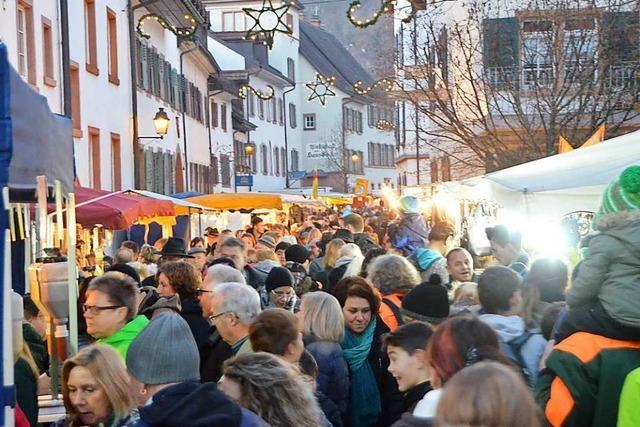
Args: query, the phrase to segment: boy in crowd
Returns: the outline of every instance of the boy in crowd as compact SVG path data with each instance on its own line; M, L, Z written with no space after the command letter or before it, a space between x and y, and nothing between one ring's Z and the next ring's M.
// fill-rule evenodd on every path
M501 266L488 267L478 279L478 294L483 313L479 318L491 326L499 336L501 351L521 368L531 388L535 385L538 375L540 361L546 347L547 343L540 333L534 333L526 329L524 321L520 316L522 309L523 302L521 294L521 278L516 272L509 268Z
M398 389L404 394L403 403L405 412L412 413L417 404L432 388L430 382L430 369L426 357L426 346L433 333L431 326L421 322L412 322L399 327L394 331L384 335L383 344L390 360L388 370L394 377L398 384Z

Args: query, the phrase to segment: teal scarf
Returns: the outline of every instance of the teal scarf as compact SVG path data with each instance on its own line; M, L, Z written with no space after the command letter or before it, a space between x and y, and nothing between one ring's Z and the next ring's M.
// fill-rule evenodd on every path
M350 418L352 427L369 427L375 424L381 411L381 401L379 389L372 369L367 360L372 344L376 327L376 321L374 317L362 334L355 334L345 327L345 337L342 343L343 353L350 369Z

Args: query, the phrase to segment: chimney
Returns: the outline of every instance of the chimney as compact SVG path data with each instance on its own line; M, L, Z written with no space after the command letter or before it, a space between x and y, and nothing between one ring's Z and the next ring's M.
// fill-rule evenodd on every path
M321 26L321 22L319 17L318 6L316 5L314 9L314 11L310 20L311 25L315 27L316 28L320 28Z

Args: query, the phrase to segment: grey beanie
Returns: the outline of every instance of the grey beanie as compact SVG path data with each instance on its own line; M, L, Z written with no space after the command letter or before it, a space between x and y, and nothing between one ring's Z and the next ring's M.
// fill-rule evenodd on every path
M199 369L200 361L197 345L188 324L180 315L173 313L163 313L153 319L137 336L130 345L126 357L127 367L132 376L143 384L152 385L175 383L190 381L199 381L200 377Z

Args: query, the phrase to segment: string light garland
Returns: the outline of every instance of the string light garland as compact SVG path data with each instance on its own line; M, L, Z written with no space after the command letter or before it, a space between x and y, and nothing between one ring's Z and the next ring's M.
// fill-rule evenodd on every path
M164 29L168 30L178 37L188 38L194 35L196 31L196 20L191 15L185 14L184 18L193 24L189 27L176 27L175 25L171 25L162 17L152 13L141 16L137 22L136 31L139 36L146 39L150 39L150 34L144 30L144 24L150 21L154 21L161 25Z
M264 100L271 100L274 96L274 88L270 85L266 85L270 92L269 94L264 94L266 93L254 88L248 84L244 84L239 88L238 95L241 99L246 99L246 92L249 91L256 95L259 99Z
M393 13L395 7L397 3L397 0L385 0L371 18L362 20L356 17L356 11L361 7L361 3L359 0L355 0L351 2L347 11L347 16L351 24L359 28L365 28L375 24L377 22L381 15L388 13ZM410 14L401 20L403 23L407 23L411 21L415 15L415 10L413 6L413 1L410 5L411 10Z
M293 2L286 2L277 8L272 5L272 0L263 0L262 9L243 8L245 15L254 21L254 22L248 30L243 38L246 40L255 40L259 37L263 38L262 43L267 46L271 50L273 46L274 36L276 32L287 34L292 34L293 29L289 26L283 20L287 13Z
M356 81L353 86L354 91L359 95L367 95L371 91L377 87L381 87L385 92L389 92L393 90L394 82L387 78L383 78L376 81L372 84L363 88L364 81L360 80Z
M311 90L311 93L306 101L311 102L317 98L323 107L326 105L326 96L336 96L336 94L331 88L331 86L335 85L336 78L332 77L326 78L318 73L316 73L315 82L310 82L305 84L306 87Z
M395 130L396 127L395 124L385 119L379 119L376 124L376 128L379 130Z

